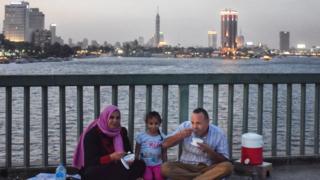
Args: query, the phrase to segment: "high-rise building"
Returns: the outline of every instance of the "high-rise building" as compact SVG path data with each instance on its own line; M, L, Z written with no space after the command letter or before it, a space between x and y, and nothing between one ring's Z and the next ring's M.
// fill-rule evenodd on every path
M164 36L164 32L160 32L159 35L159 43L162 42L164 42L165 41Z
M144 46L144 39L141 35L139 38L138 36L138 43L140 46Z
M82 47L80 48L84 49L87 49L89 45L89 40L87 38L83 38L85 39L82 41Z
M160 37L158 46L161 47L168 45L167 44L164 37L164 32L160 32L159 35L159 39Z
M41 11L40 12L38 8L30 8L29 11L29 34L31 34L37 30L43 30L44 28L45 20L45 16Z
M50 30L52 39L51 40L51 44L53 44L57 42L56 30L56 26L58 25L54 24L51 24L50 26Z
M217 47L217 32L215 31L208 31L208 47L211 48L216 49Z
M220 12L221 18L221 45L223 49L235 49L237 48L236 41L237 34L238 16L238 12L230 9L225 9Z
M154 46L157 47L159 46L160 40L160 20L159 9L156 16L156 25L155 29L154 42Z
M29 8L29 3L24 1L20 2L15 2L5 6L5 16L3 24L3 31L6 39L7 39L14 42L20 42L29 41L31 40L29 36L29 12L28 14Z
M288 51L290 48L290 32L285 31L281 31L280 34L280 50L283 51Z
M51 43L51 32L49 30L39 29L37 31L36 29L33 33L32 39L32 43L36 46L44 47L44 46L52 44Z
M5 6L5 15L4 22L3 31L5 35L6 39L16 42L31 42L32 40L33 33L37 30L43 30L44 28L45 15L37 8L29 8L29 3L25 1L20 1L22 2L15 2Z

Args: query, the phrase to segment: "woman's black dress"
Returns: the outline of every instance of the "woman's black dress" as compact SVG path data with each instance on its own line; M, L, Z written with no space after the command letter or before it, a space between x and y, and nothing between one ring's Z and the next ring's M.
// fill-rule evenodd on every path
M141 160L135 160L128 170L124 167L120 161L112 161L109 155L114 152L113 139L112 137L109 137L101 132L99 128L96 126L87 133L84 138L84 168L80 172L82 179L89 180L135 180L140 177L143 177L144 172L145 168L145 163ZM127 135L127 131L124 127L121 129L121 133L123 140L124 148L125 152L132 151L129 140Z

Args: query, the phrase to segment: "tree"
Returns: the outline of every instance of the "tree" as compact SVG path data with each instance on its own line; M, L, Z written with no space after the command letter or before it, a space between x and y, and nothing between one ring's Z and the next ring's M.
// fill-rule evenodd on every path
M5 37L3 34L0 34L0 45L2 45L4 43Z

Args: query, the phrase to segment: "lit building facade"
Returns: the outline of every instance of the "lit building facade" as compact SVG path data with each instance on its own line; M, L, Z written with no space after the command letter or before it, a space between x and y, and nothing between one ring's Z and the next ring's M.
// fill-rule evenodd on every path
M225 9L220 12L221 18L221 47L226 51L232 51L236 49L237 47L236 40L237 34L238 16L238 12L230 9Z
M158 46L160 47L167 46L167 43L165 41L164 32L160 32L159 34L159 38L160 37Z
M32 42L32 38L33 34L36 30L43 30L44 28L45 15L37 8L29 8L29 3L25 1L20 1L22 2L15 2L5 6L5 17L3 23L3 31L6 38L7 39L14 42Z
M281 31L280 34L280 50L283 51L289 51L290 47L290 32L285 31Z
M6 39L13 42L19 42L30 41L30 37L28 37L29 33L29 12L28 14L29 3L22 1L23 2L15 3L11 3L10 5L6 5L5 8L5 17L3 23L3 32L5 36Z
M217 32L215 31L208 31L208 47L211 48L216 49L217 47Z

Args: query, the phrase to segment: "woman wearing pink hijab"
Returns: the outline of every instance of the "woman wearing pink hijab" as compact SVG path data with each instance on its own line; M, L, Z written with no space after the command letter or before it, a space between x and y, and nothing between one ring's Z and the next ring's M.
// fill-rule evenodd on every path
M99 117L91 123L89 125L84 131L81 136L73 157L73 166L80 170L80 172L82 179L89 180L108 180L106 179L114 180L131 179L135 180L143 176L145 168L144 162L140 160L136 160L130 165L130 169L128 170L123 166L120 160L128 150L132 152L128 137L126 128L121 127L120 119L121 121L120 110L115 106L111 105L106 107Z

